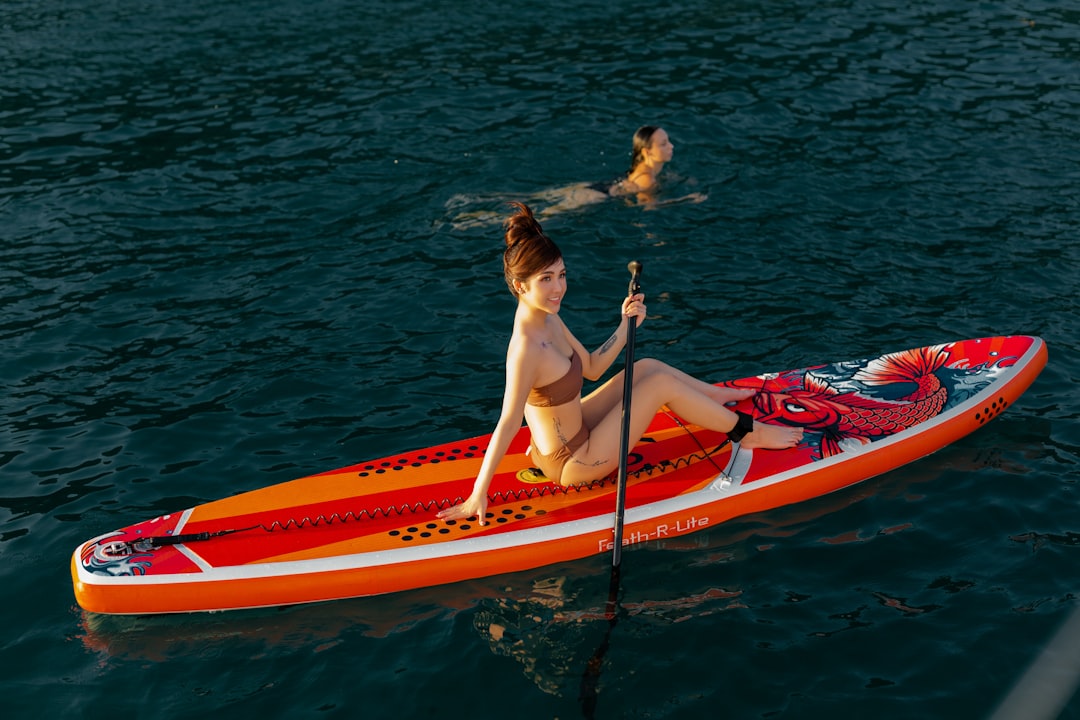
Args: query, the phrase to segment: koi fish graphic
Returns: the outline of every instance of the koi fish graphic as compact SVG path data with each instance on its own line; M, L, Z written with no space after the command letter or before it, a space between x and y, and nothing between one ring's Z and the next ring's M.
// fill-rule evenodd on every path
M945 366L950 356L943 344L886 355L870 361L850 378L868 389L900 384L901 393L908 390L907 385L915 385L911 392L895 399L875 397L858 389L840 390L810 371L806 371L800 386L775 393L761 393L753 399L760 421L799 427L821 433L821 457L826 458L843 452L842 443L854 441L865 444L875 439L891 435L935 416L941 412L948 398L948 391L934 372Z

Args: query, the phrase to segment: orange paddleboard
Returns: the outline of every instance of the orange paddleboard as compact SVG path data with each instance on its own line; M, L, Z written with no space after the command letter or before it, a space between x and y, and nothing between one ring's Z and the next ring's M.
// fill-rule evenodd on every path
M500 465L489 492L488 523L438 520L435 513L468 497L491 436L483 436L362 463L210 502L112 531L81 544L72 555L71 570L76 600L87 611L116 614L170 613L264 607L373 595L522 570L612 551L616 482L612 477L570 490L552 483L532 468L527 454L529 430L522 427ZM857 361L834 363L721 383L760 391L738 406L762 421L804 427L804 440L798 447L783 451L747 450L729 442L724 434L689 425L668 412L660 411L630 454L623 545L683 535L740 516L820 496L893 469L931 453L981 427L1001 413L1029 387L1047 362L1047 349L1041 338L1005 336L952 342Z

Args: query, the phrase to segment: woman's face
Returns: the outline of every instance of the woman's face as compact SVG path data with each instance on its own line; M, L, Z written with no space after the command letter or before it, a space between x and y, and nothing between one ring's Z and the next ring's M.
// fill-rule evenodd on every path
M551 314L557 314L561 307L561 303L566 291L566 271L564 261L560 258L556 262L528 278L523 287L524 291L519 296L522 301L533 307Z
M650 139L650 143L647 150L651 159L655 161L667 163L672 159L674 147L670 141L669 137L665 130L661 128L655 130Z

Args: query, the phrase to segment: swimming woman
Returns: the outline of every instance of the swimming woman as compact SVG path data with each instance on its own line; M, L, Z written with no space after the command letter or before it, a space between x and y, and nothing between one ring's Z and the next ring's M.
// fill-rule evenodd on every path
M657 203L658 177L665 164L671 161L675 149L665 129L654 126L642 126L635 132L632 144L630 169L624 177L611 183L599 183L571 186L563 190L572 190L562 201L539 212L541 217L569 208L600 201L608 197L634 197L641 205L652 205ZM707 197L699 192L682 197L666 200L663 204L690 200L701 203Z
M618 466L621 441L623 370L582 399L583 378L598 380L615 361L626 342L628 322L642 324L647 314L642 293L623 300L619 327L599 349L588 352L558 316L567 288L565 263L557 246L544 232L528 206L512 202L517 211L505 222L504 278L511 293L518 299L513 328L507 351L505 388L501 412L471 494L464 502L437 514L442 520L475 517L484 525L488 490L496 469L521 426L523 416L531 431L530 459L552 481L569 487L609 476ZM757 391L715 387L652 358L635 362L629 432L634 441L642 436L657 411L664 405L690 423L726 433L744 448L782 449L796 446L801 439L803 430L758 423L749 414L732 412L724 403L749 398Z
M683 196L659 200L657 196L659 175L665 164L672 161L674 146L664 128L649 125L638 128L633 137L629 171L623 176L610 182L600 183L578 183L536 193L527 197L533 203L551 203L537 212L538 216L542 218L619 197L631 199L648 208L683 202L701 203L708 197L701 193L693 193ZM465 229L501 220L501 213L484 210L460 213L453 221L454 228ZM446 203L448 207L501 198L456 196Z

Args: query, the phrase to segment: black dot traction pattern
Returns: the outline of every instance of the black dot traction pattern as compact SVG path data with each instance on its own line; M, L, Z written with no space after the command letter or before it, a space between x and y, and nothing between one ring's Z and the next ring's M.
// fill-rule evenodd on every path
M463 533L473 529L475 521L475 517L463 521L449 520L442 522L430 522L389 531L388 535L399 539L405 543L421 540L429 539L436 536L445 536L456 532ZM546 514L546 510L535 508L529 505L524 505L517 508L504 507L494 511L489 510L485 516L488 523L503 524L518 520L523 520L532 516L540 516Z
M409 467L420 467L426 464L438 464L442 462L449 462L465 458L481 457L483 453L478 445L471 445L465 448L456 447L448 450L441 450L430 453L422 453L411 459L405 458L399 458L395 460L384 460L377 463L370 463L359 469L357 475L362 478L385 473L389 471L399 471Z
M1008 405L1007 401L1002 397L998 397L981 409L976 411L976 419L980 424L984 424L996 417L1004 411Z

